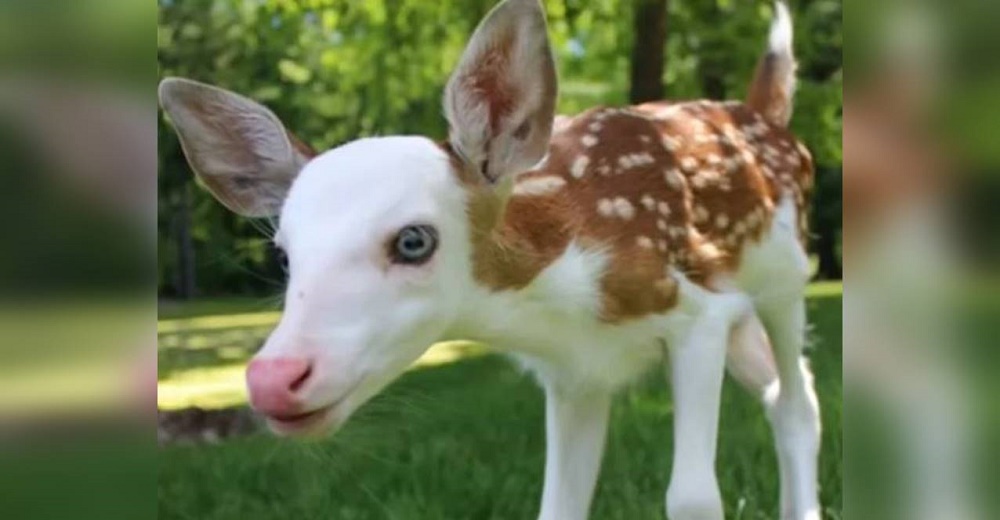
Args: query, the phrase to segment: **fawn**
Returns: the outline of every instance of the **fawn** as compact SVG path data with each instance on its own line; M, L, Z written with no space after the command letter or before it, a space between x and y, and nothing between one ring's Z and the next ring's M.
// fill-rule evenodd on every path
M272 111L237 94L185 79L165 78L160 87L161 103L173 122L191 167L220 203L246 217L281 216L274 242L288 254L289 277L283 317L246 372L251 404L279 435L314 435L336 429L359 407L399 375L435 341L452 338L481 340L510 355L536 374L546 393L547 456L541 520L582 520L587 518L599 469L613 393L651 367L668 367L675 403L674 460L665 509L672 520L724 518L714 467L721 391L725 369L762 400L774 430L780 469L782 519L819 520L816 471L820 424L811 375L801 355L806 327L803 292L808 277L805 218L813 171L810 155L788 130L795 79L790 15L779 2L766 53L761 59L746 102L657 102L622 109L594 108L574 117L556 117L557 79L543 10L538 0L505 0L493 9L476 30L446 87L443 106L450 131L445 143L414 136L364 138L318 154L287 131Z

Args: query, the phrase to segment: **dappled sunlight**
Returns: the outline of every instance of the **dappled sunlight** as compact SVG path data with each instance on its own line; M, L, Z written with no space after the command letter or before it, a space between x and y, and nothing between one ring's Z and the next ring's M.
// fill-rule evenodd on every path
M479 343L467 341L450 341L435 344L411 366L411 369L433 367L452 363L473 356L481 355L487 352L486 346Z
M162 320L158 322L157 329L158 334L189 332L224 329L273 326L277 323L281 315L281 311L268 311L264 312L206 316L187 318Z
M158 409L169 410L196 407L211 409L247 405L247 396L244 379L245 362L256 348L255 344L246 348L235 346L227 346L219 349L216 359L233 358L241 358L241 362L203 366L197 366L164 370L162 366L158 383ZM465 341L452 341L435 344L411 366L410 370L440 366L485 353L487 349L481 344ZM164 353L161 349L161 360Z
M244 377L245 362L231 365L199 368L180 371L158 382L158 409L178 409L196 406L203 408L223 408L247 404L247 398Z
M158 406L162 409L178 409L187 407L216 408L245 405L247 401L243 372L247 361L260 346L280 317L280 312L245 313L164 320L159 322L159 361ZM435 344L411 366L410 370L441 366L484 354L489 350L484 344L467 341L451 341ZM820 282L809 285L807 296L812 301L841 297L843 290L842 282ZM636 406L664 407L662 402L650 402Z
M841 297L843 293L843 281L825 281L810 284L807 288L806 294L807 298L813 299L818 298Z

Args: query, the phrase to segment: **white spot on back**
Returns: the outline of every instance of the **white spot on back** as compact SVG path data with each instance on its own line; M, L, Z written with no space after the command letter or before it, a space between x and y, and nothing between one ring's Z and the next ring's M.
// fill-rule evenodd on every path
M597 207L598 213L602 216L611 218L615 213L615 206L613 202L609 199L600 199L597 203Z
M623 197L618 197L613 200L615 214L616 213L621 219L630 220L635 216L635 208L628 200Z
M684 181L683 177L679 170L675 168L664 171L665 179L669 186L675 189L682 189Z
M513 188L512 195L519 196L538 196L547 195L561 190L566 185L566 180L562 177L551 175L528 178L517 182Z
M646 152L641 152L643 153L632 154L632 161L634 166L641 166L653 164L655 160L652 155Z
M571 166L570 172L573 177L578 179L582 178L585 174L590 162L590 158L585 155L579 155L574 161Z
M688 156L681 159L680 164L682 169L686 171L691 171L697 168L697 161L694 157Z
M694 220L697 222L703 222L707 221L709 217L709 213L704 207L700 205L696 205L694 208Z
M725 170L730 173L735 172L741 168L743 164L741 157L737 155L735 155L725 160L724 165Z
M672 105L660 108L654 113L654 117L660 119L667 119L672 117L678 113L682 107L679 105Z
M598 142L598 138L596 136L589 134L585 134L581 139L581 143L586 147L591 147L595 146Z
M728 226L729 222L728 216L724 214L720 214L716 216L715 223L717 228L722 229L726 228Z

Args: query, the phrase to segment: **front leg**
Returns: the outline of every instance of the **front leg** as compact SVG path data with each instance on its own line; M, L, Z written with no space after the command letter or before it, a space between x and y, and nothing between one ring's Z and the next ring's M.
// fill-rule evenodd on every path
M545 481L539 520L587 520L604 449L611 398L610 392L602 389L592 389L575 385L568 387L549 382L546 386L546 452Z
M706 295L705 309L681 338L671 338L671 358L673 395L675 412L673 465L670 484L667 494L667 511L670 520L723 520L723 506L715 473L715 464L721 394L729 333L733 325L751 310L750 301L742 295L732 294Z

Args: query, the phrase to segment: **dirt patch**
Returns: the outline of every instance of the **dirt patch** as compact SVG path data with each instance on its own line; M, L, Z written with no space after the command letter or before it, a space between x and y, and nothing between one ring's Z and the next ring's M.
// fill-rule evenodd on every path
M260 423L249 408L233 408L213 410L192 407L179 410L158 411L158 442L160 446L172 444L213 444L231 438L250 434L260 430Z

